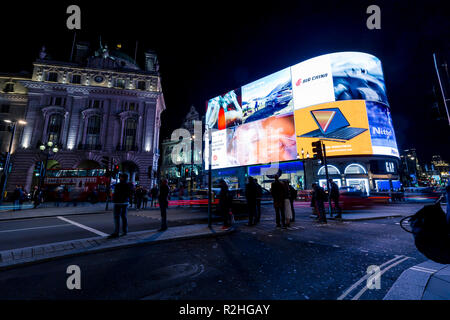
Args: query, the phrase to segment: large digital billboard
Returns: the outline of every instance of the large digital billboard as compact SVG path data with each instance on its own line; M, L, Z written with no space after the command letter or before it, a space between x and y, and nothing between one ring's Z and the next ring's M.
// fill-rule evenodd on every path
M212 168L215 169L255 164L277 162L293 160L297 159L297 152L294 120L293 113L277 116L273 116L262 120L250 122L243 125L212 132ZM209 155L207 147L205 153L205 166L209 167Z
M262 142L269 139L263 135L272 134L267 130L260 129L267 123L282 124L281 128L286 128L286 123L279 120L292 118L292 128L295 128L294 141L298 152L303 148L305 153L311 148L311 142L320 139L339 139L346 142L326 142L328 155L380 155L399 156L389 109L380 59L370 54L358 52L339 52L320 56L304 61L217 97L209 100L207 104L206 121L207 127L218 130L212 134L213 154L212 168L217 168L274 162L297 159L292 152L292 144L284 144L287 140L276 134L271 135L270 139L281 138L278 143L280 154L284 154L284 148L291 151L281 157L274 156L271 149L276 143L263 145L269 149L261 155ZM226 133L217 133L225 129Z

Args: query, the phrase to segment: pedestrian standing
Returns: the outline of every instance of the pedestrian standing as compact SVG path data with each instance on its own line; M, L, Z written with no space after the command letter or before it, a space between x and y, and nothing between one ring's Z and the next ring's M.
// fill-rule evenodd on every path
M281 227L286 230L285 219L284 206L285 190L283 185L279 180L279 176L276 174L274 177L275 181L271 183L271 192L273 199L273 203L276 215L276 227Z
M292 217L290 195L289 183L286 179L286 181L282 181L283 186L284 190L284 204L285 222L286 226L290 226L290 224Z
M33 202L34 208L38 208L36 207L39 206L39 205L41 201L41 193L38 187L39 186L35 186L31 196L31 198Z
M167 230L167 211L169 198L170 190L168 186L168 183L166 179L162 179L159 194L159 198L158 198L161 214L161 228L157 231L163 231Z
M220 184L219 203L219 208L221 215L223 219L223 224L222 229L226 229L230 227L231 225L230 220L230 216L229 212L230 208L230 198L228 186L226 182L222 179L219 184Z
M116 238L119 236L120 224L120 220L122 220L122 235L126 235L128 231L127 212L128 207L130 200L132 194L133 188L131 184L127 182L128 178L127 174L120 174L120 182L115 185L113 197L114 209L114 220L115 228L114 232L107 238Z
M315 183L312 184L313 192L313 197L315 201L315 204L317 208L319 216L318 221L321 223L327 223L325 212L324 202L326 201L326 194L323 188L318 185Z
M297 190L290 184L289 184L290 202L291 211L292 215L291 221L293 222L295 221L295 217L294 202L296 200L297 196Z
M146 209L147 208L148 200L148 193L149 193L147 189L145 188L143 188L143 201L142 199L143 203L143 209Z
M256 201L256 224L260 222L261 214L261 204L262 192L262 188L259 184L255 178L254 180L256 187L256 196L257 194Z
M143 199L143 190L141 186L138 186L136 189L135 193L136 205L136 209L139 210L140 210L142 205Z
M339 188L337 184L331 179L329 179L330 187L330 193L329 195L332 202L333 204L334 202L334 211L337 212L336 218L340 219L342 218L341 213L341 209L339 205L339 196L340 198Z
M248 217L248 226L251 226L256 224L257 213L256 210L257 188L255 183L253 177L249 177L248 180L245 191L245 195L247 202L249 219Z
M14 191L13 192L12 198L13 204L13 211L19 210L19 207L21 196L22 193L19 185L16 185L16 187Z
M158 195L159 190L158 189L156 185L151 189L151 207L155 206L156 208L156 202Z

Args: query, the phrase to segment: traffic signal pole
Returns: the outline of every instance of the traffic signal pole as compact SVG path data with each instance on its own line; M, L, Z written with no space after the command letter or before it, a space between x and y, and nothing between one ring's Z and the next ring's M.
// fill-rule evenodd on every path
M327 164L326 151L325 144L321 141L320 141L323 154L323 156L325 168L326 179L327 185L328 194L329 210L330 217L332 217L332 213L331 198L330 196L331 192L331 186L329 180L328 168Z

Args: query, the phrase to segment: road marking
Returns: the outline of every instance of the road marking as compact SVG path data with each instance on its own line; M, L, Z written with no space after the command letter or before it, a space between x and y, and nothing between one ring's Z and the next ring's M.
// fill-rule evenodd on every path
M61 220L62 220L79 227L83 229L87 230L101 236L103 236L105 237L109 235L100 231L89 227L73 221L63 217L59 216L56 217Z
M405 257L400 260L390 265L386 268L381 271L379 275L380 277L387 271L393 267L409 259L409 257ZM361 296L361 295L365 293L366 290L368 290L367 286L365 286L351 299L354 300L358 300Z
M14 232L30 230L41 229L57 227L72 226L69 224L64 224L60 225L55 225L39 227L26 228L18 229L6 230L0 231L0 233Z
M437 270L433 269L426 268L418 266L414 266L410 268L410 270L419 271L419 272L432 273L430 274L437 272Z
M364 281L368 279L370 275L368 274L367 274L364 276L359 280L347 289L342 295L337 298L337 300L342 300L352 291L356 288ZM402 255L400 255L380 265L380 269L385 266L395 262L395 261L405 256Z

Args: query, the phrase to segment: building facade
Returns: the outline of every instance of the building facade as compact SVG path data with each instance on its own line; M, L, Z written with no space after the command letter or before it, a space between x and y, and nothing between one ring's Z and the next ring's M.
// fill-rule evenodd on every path
M73 62L64 62L51 60L44 48L35 62L31 79L20 82L28 91L25 119L27 123L19 135L19 143L13 155L13 167L9 177L7 190L11 190L15 184L22 184L28 191L35 182L32 176L36 161L41 161L43 156L39 149L39 145L51 142L59 147L60 151L52 155L52 167L67 168L100 168L102 156L107 156L120 166L120 171L129 175L132 181L150 187L155 181L159 155L158 143L161 123L160 117L165 108L156 54L152 52L145 52L145 68L141 69L133 59L119 50L110 50L105 46L92 53L87 43L77 43Z
M161 177L168 179L169 184L173 187L176 188L183 185L189 189L201 187L203 179L202 152L201 142L202 138L201 123L199 114L193 105L190 110L183 120L181 128L187 130L185 133L191 137L190 146L186 146L183 148L179 148L178 154L174 155L174 147L180 147L179 142L168 138L161 143ZM197 147L192 147L196 141L200 141L200 144L197 143ZM200 130L196 130L196 122ZM173 158L174 156L177 163L174 163ZM191 152L191 147L194 151L192 154Z

